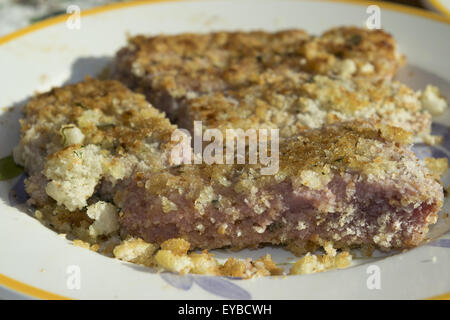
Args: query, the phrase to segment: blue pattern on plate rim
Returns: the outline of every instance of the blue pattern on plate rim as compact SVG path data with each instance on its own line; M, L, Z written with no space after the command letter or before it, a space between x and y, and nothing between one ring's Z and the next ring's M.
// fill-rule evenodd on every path
M251 295L248 291L233 283L233 282L242 278L212 276L190 275L180 275L168 272L160 273L161 278L168 284L175 288L185 291L190 290L195 283L204 290L220 297L232 299L252 299ZM448 151L450 151L450 132L448 126L436 123L432 124L432 134L443 136L443 143L439 146L432 146L422 143L418 143L413 145L412 149L420 160L426 157L446 157L450 159ZM25 203L29 197L25 191L24 181L27 177L27 174L22 174L9 192L9 201L11 206L15 206ZM446 248L450 248L450 239L439 239L428 244L430 246Z
M438 123L433 122L432 125L432 134L435 135L443 136L442 147L450 151L450 128L446 125Z
M437 240L436 240L427 244L429 246L445 248L450 248L450 239L439 239Z
M26 203L26 202L29 198L29 197L25 190L25 186L24 182L27 177L28 177L27 174L23 173L19 177L17 181L11 189L8 194L8 197L10 205L14 207L15 206Z
M413 145L412 149L419 159L423 159L427 157L434 157L438 158L446 157L450 159L449 153L450 149L450 134L449 127L445 125L437 123L432 123L432 134L435 135L442 136L443 140L441 145L431 146L424 143L417 143Z
M187 291L191 289L194 283L206 291L215 295L225 298L232 299L247 300L251 299L251 294L246 290L235 284L231 280L240 280L240 278L222 277L217 276L187 275L180 275L173 273L165 272L160 274L161 278L167 283L175 288Z

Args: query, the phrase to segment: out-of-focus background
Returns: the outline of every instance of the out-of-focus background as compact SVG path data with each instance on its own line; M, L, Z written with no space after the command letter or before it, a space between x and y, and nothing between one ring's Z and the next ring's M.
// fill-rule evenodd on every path
M78 5L82 10L115 2L124 2L127 0L0 0L0 36L7 34L29 25L30 24L55 16L66 13L67 7L70 5Z
M65 13L68 6L71 5L78 5L82 10L115 2L123 2L128 0L0 0L0 36L13 32L30 24L50 17ZM429 5L430 0L392 0L387 2L401 3L400 4L413 6L425 9L433 9L433 7Z

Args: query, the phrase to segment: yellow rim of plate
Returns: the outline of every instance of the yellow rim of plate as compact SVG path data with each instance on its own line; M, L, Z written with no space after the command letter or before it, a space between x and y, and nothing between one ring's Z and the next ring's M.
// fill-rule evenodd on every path
M1 274L0 275L0 284L14 291L30 296L42 299L51 300L72 300L70 298L49 292L35 287L21 282Z
M442 4L439 0L429 0L429 1L433 7L439 11L444 14L448 17L450 17L450 12L447 8L447 7Z
M432 297L427 299L428 300L450 300L450 292L448 293Z
M385 9L404 13L422 17L433 20L450 24L450 18L444 17L438 14L415 8L401 5L377 1L353 0L319 0L325 2L332 2L347 3L359 5L377 5ZM52 293L21 282L6 276L0 273L0 284L14 291L36 298L50 300L67 300L71 298ZM65 14L63 15L41 21L2 37L0 37L0 46L13 40L28 34L65 21L69 15ZM179 2L187 0L132 0L134 1L114 3L82 11L82 16L87 16L120 9L153 3L172 2ZM429 299L450 300L450 292L445 294L429 298Z
M359 5L377 5L382 8L395 11L409 14L426 18L445 23L450 24L450 17L445 17L436 13L430 12L425 10L398 4L388 3L381 1L351 0L319 0L325 2L330 2L349 3ZM4 44L12 40L32 32L63 22L67 19L68 15L65 14L36 23L12 33L11 33L0 38L0 45ZM120 9L152 3L156 3L182 1L187 1L185 0L134 0L127 2L114 3L82 11L82 16L87 16ZM429 0L432 2L439 3L435 0Z

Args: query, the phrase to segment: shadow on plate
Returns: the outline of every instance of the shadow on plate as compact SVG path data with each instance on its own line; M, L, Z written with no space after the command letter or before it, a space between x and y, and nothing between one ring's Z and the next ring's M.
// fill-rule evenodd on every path
M83 57L79 58L72 64L70 77L65 81L64 81L63 85L71 84L82 81L87 76L96 77L100 75L110 63L114 57L106 56L102 56L100 57Z

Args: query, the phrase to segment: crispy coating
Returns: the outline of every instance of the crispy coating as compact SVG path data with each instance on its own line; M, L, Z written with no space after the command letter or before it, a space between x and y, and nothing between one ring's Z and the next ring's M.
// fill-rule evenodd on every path
M349 122L329 126L319 129L306 131L300 135L280 142L279 171L272 175L263 175L260 170L262 165L185 165L149 174L143 173L137 176L119 197L122 201L119 205L122 209L121 226L123 234L142 238L150 243L160 243L171 238L181 237L189 241L194 248L208 249L229 246L239 248L257 246L264 243L279 244L295 243L299 247L311 242L322 244L327 240L337 248L371 244L382 249L405 248L416 245L423 239L429 224L435 222L443 197L442 188L407 146L411 141L411 134L401 129L382 125L359 122ZM162 196L177 205L178 210L164 212Z
M369 119L382 120L387 124L401 127L414 132L417 141L434 141L430 135L431 115L424 109L420 92L415 92L406 86L390 80L404 61L404 57L398 54L394 39L382 30L369 30L352 27L340 27L329 30L318 37L311 36L301 30L289 30L272 33L266 32L222 32L203 34L160 35L152 37L138 36L130 38L128 45L118 52L112 68L112 77L118 79L133 89L145 94L152 104L166 112L170 119L181 127L192 131L194 119L203 121L204 129L217 128L224 131L228 128L252 129L263 128L279 128L281 137L289 137L305 129L316 128L328 123L357 119Z
M201 94L221 91L257 83L259 79L259 74L268 70L280 70L303 71L314 74L333 76L351 77L355 76L373 79L391 79L405 59L397 53L395 41L390 35L381 30L369 30L352 27L341 27L330 30L319 37L311 36L301 30L289 30L272 33L259 31L249 32L220 32L204 34L186 34L165 36L161 35L152 37L136 36L129 39L127 46L118 51L112 67L112 77L121 81L131 88L144 93L152 104L168 113L172 120L176 120L178 104L181 100Z
M20 120L21 128L21 140L15 152L15 160L26 167L33 173L42 170L47 156L54 154L70 146L67 142L67 134L70 128L78 128L83 136L82 145L95 145L113 156L139 155L141 159L148 160L150 165L162 165L157 163L147 148L154 144L154 149L168 147L172 131L177 127L170 124L165 115L154 108L146 101L144 96L132 92L117 81L102 81L88 78L84 81L76 84L53 89L49 92L38 95L32 98L23 108L24 118Z
M405 57L398 52L396 41L388 34L382 30L369 30L353 27L338 27L327 31L319 37L314 38L305 45L305 56L308 62L308 69L315 73L322 74L328 74L330 70L333 70L335 64L341 60L352 60L355 64L355 69L354 76L359 76L389 79L394 77L399 67L405 63Z
M23 109L25 116L21 121L21 140L14 150L15 161L24 166L29 175L25 182L27 191L31 198L29 203L35 205L48 223L66 234L74 230L78 237L88 240L100 234L115 234L112 226L117 219L118 209L112 204L113 190L132 175L136 168L147 171L158 170L169 165L169 154L171 146L171 134L175 128L163 114L148 103L143 95L135 94L117 81L102 81L94 79L87 79L80 83L64 86L33 97ZM111 228L103 230L107 223ZM82 231L88 226L90 231ZM93 223L92 219L102 221Z
M430 135L431 123L431 115L423 109L419 93L398 82L384 81L370 81L363 78L347 79L293 72L289 70L275 72L269 71L262 73L258 84L233 90L202 95L196 98L189 99L183 103L183 108L179 110L181 115L178 126L192 130L193 120L201 120L204 129L211 128L217 128L225 132L229 128L251 129L266 128L279 128L281 137L290 137L306 129L319 128L324 125L348 120L361 119L381 120L386 124L403 128L413 133L418 142Z

